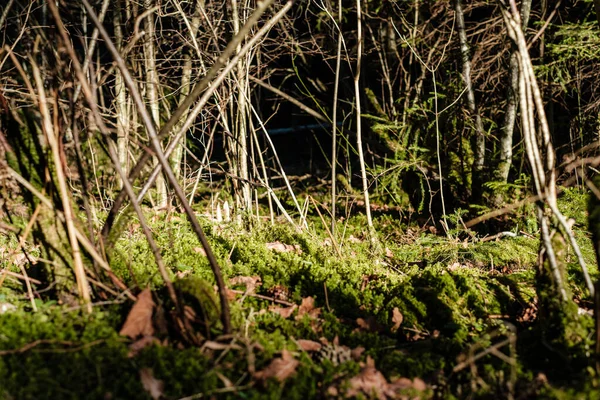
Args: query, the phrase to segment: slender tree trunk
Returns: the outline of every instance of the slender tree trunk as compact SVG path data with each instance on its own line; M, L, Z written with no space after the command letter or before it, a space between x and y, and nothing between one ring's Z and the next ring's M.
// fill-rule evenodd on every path
M236 205L242 209L248 211L252 209L252 204L251 193L249 183L248 156L247 123L248 108L246 97L248 90L248 81L246 78L246 68L248 56L239 60L237 68L237 79L232 94L231 99L237 101L233 110L232 120L236 122L232 125L236 131L233 132L234 138L232 145L234 168L237 174L234 175L234 179L238 181L234 186L235 189ZM231 4L233 25L233 32L236 36L240 29L240 15L241 11L239 6L237 0L231 0ZM238 53L241 49L241 42L236 50Z
M115 105L117 116L117 151L119 160L125 173L128 173L128 132L129 116L127 104L127 92L120 70L115 69L115 90L116 94L115 101ZM123 34L121 24L121 13L120 0L116 1L117 6L114 15L114 24L115 42L120 51L123 47ZM123 183L118 177L120 190L123 188Z
M182 69L182 73L180 95L180 105L189 94L191 87L192 65L192 56L193 52L190 50L184 54L184 61ZM184 135L173 151L171 158L171 163L173 171L179 180L181 176L181 170L186 136ZM205 5L205 0L197 0L194 14L190 21L191 29L190 35L192 39L195 38L198 32L200 24L200 14ZM188 116L188 112L185 112L181 118L179 123L174 127L174 132L179 132ZM199 53L197 57L201 57Z
M155 127L160 127L160 114L158 96L158 86L159 82L156 67L155 31L154 16L152 13L144 21L144 27L146 34L146 39L144 43L144 51L146 75L146 93L150 108L152 118ZM157 196L156 206L162 208L167 206L167 192L164 178L161 173L156 180ZM149 9L153 7L153 2L150 0L145 0L145 8ZM154 159L154 165L158 164L158 160Z
M361 110L360 89L360 80L362 56L362 17L360 0L356 0L357 12L357 62L354 80L355 97L357 120L357 147L359 158L362 181L364 199L368 226L372 240L375 240L370 204L367 175L363 149L362 138Z
M332 215L331 230L332 234L335 235L336 221L336 184L337 154L337 114L338 94L340 73L341 61L342 39L342 33L341 30L338 34L338 41L336 61L335 80L334 89L332 125L332 169L331 173L332 179L331 194L332 198L331 203L331 211ZM338 24L340 31L342 24L342 0L338 0Z
M472 201L477 203L481 201L483 180L483 172L485 160L485 134L483 128L482 120L476 105L475 94L471 79L471 64L469 47L467 37L463 10L461 0L455 0L455 8L461 56L462 68L462 77L466 87L467 101L468 109L475 124L474 128L475 130L473 137L473 147L474 159L472 167Z
M518 97L519 85L518 49L513 42L509 68L509 83L507 91L507 102L506 111L498 143L499 160L495 175L494 180L499 182L506 183L512 163L512 153L514 128L517 115L519 96ZM526 32L526 28L528 23L531 7L531 0L523 0L521 4L521 19L523 32ZM497 194L494 199L494 203L498 204L502 202L503 198L502 194Z

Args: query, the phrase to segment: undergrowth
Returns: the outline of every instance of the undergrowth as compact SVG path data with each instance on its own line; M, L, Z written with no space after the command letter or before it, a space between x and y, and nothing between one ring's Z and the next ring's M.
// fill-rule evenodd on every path
M163 382L165 398L179 398L199 393L226 398L333 398L332 385L343 391L345 381L359 373L367 356L386 377L422 378L433 386L421 398L431 397L434 391L443 397L506 395L509 386L533 380L536 370L520 362L516 366L517 382L510 382L511 365L490 354L477 361L477 382L470 367L453 371L473 346L486 347L509 335L509 328L517 324L519 340L526 337L531 322L522 318L535 299L533 284L539 242L525 233L492 241L474 240L474 236L435 236L415 226L403 226L384 214L375 219L383 250L375 252L364 230L364 216L359 215L339 223L337 238L333 241L315 217L309 222L310 230L300 233L285 225L262 225L245 232L233 223L202 222L227 281L237 276L259 276L262 283L254 292L232 300L232 317L236 338L231 346L215 349L181 348L167 338L131 356L130 340L117 334L132 304L123 298L98 304L93 315L86 315L77 307L69 309L44 296L38 299L39 312L33 313L20 285L9 279L0 290L0 301L18 305L16 311L0 314L0 398L13 399L42 398L147 398L139 373L150 369L154 377ZM209 264L183 215L165 214L151 218L153 231L173 280L192 277L214 284ZM134 222L118 241L110 261L114 272L136 293L149 286L160 297L163 284L140 228ZM360 357L337 364L301 350L297 340L336 342L351 349L365 348ZM286 348L300 361L295 374L284 381L253 379L252 373L265 368ZM587 261L592 265L593 249L584 229L585 217L578 195L567 191L560 207L568 207L576 221L575 230ZM283 317L273 309L276 291L285 293L285 302L299 304L310 295L321 310L319 316ZM574 291L585 301L585 286L573 256L569 278ZM278 242L289 246L287 251L274 251L265 244ZM3 250L16 246L12 239L3 236ZM397 310L402 316L401 326L394 326L393 315ZM550 389L542 384L536 394ZM15 268L7 260L1 267Z

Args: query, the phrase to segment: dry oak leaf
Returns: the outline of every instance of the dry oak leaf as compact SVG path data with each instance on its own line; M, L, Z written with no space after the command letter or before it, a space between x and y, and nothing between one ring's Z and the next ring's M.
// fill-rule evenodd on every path
M244 285L246 288L246 293L254 293L256 287L261 285L262 281L261 277L257 276L237 276L230 279L230 285Z
M299 339L297 342L300 348L304 351L308 352L312 352L321 350L322 346L319 342L311 341L312 340Z
M145 368L140 371L140 376L143 387L153 400L158 400L163 396L164 382L155 378L152 370L153 369Z
M382 400L386 399L385 391L387 390L388 383L383 374L375 368L374 361L369 355L367 358L366 364L358 375L350 379L348 382L349 387L346 393L346 397L356 397L363 394L369 397L374 395L377 399Z
M297 320L301 319L306 313L312 318L317 318L321 312L321 308L315 308L314 303L314 298L310 296L309 297L303 298L297 314L296 319Z
M297 307L295 304L289 307L285 307L271 306L269 307L269 311L277 313L283 318L286 319L290 317Z
M255 373L254 377L263 381L270 378L274 378L281 382L285 381L286 379L295 374L297 366L299 365L299 361L295 360L290 352L284 349L280 358L273 359L269 365L264 369Z
M298 254L302 254L302 251L299 245L291 245L285 244L279 241L275 241L275 242L266 243L266 247L267 249L282 253L289 252L294 252Z
M139 336L152 336L154 333L154 328L152 322L152 317L155 306L150 289L146 288L138 296L137 300L130 311L122 328L119 334L134 339Z
M403 321L403 316L402 314L396 306L392 311L392 321L394 325L392 326L391 330L392 332L396 332L399 328L401 325Z

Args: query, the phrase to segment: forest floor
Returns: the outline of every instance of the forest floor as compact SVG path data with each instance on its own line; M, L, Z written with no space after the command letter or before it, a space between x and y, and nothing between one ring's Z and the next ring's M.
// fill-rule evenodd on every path
M61 304L44 293L44 285L34 286L36 313L22 282L9 275L2 277L0 291L0 399L275 398L400 398L568 398L593 396L595 382L577 360L560 358L536 339L535 270L539 245L533 212L527 206L513 218L511 234L485 236L459 229L446 233L405 221L399 211L384 207L375 210L375 226L379 240L375 246L369 239L364 215L357 213L338 222L336 236L331 235L313 206L308 215L308 228L300 233L280 220L272 226L268 220L244 230L234 223L201 220L229 286L233 335L218 336L220 325L213 276L203 251L184 216L174 212L148 213L152 229L177 288L187 296L188 311L201 320L203 343L198 346L184 345L160 316L168 307L168 295L138 223L127 226L112 253L111 268L140 297L136 304L122 294L95 299L94 311L87 315L76 302ZM586 197L574 189L563 192L560 204L565 214L575 220L574 230L588 265L595 265L594 253L586 228ZM0 267L19 275L26 260L12 236L0 234ZM590 312L590 303L576 258L572 254L568 280L584 315ZM26 250L35 259L38 249L32 244ZM460 227L460 213L456 213L453 222Z

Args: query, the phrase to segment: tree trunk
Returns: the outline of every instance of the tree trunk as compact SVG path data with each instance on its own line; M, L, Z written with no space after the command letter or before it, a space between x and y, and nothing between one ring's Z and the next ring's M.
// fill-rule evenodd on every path
M115 105L117 116L117 151L120 164L125 173L128 173L128 131L129 117L127 103L127 92L120 70L116 68L115 73ZM114 16L114 24L115 42L120 51L123 47L123 36L121 24L121 12L120 1L116 0L117 5ZM120 190L123 188L123 183L118 176Z
M156 67L155 30L154 15L150 14L144 21L144 27L146 34L146 39L144 43L144 51L146 75L146 92L147 100L149 104L152 118L155 127L160 127L160 120L158 94L158 86L159 82ZM157 198L156 207L163 208L167 206L167 191L164 177L161 173L156 180ZM150 0L145 0L145 8L149 9L153 7L153 2ZM154 165L158 164L158 160L154 159Z
M232 160L234 164L232 168L234 183L234 192L236 207L243 210L248 211L252 211L252 204L251 193L249 184L248 151L247 126L248 105L246 99L249 92L248 87L248 81L246 77L246 68L248 56L244 56L238 63L237 68L237 77L236 81L233 85L230 99L238 104L233 104L231 117L232 121L231 127L235 130L232 133L234 137L230 147L232 151ZM241 27L240 14L242 9L246 9L248 7L239 7L237 0L231 0L232 17L233 27L233 34L237 35ZM241 49L241 44L237 48L238 53Z
M357 149L359 157L365 207L369 232L373 242L375 239L375 235L372 218L370 205L369 190L363 149L362 138L361 117L360 81L362 54L362 20L360 0L356 0L357 12L357 62L354 80L357 126L356 124L357 134Z
M498 182L507 183L512 160L513 136L517 113L518 105L519 77L518 52L516 45L512 44L512 51L510 59L509 72L509 84L507 90L507 102L506 111L499 138L498 139L498 149L499 157L498 166L496 170L494 180ZM521 18L523 31L525 34L531 10L531 0L523 0L521 6ZM498 205L502 202L503 198L502 194L498 193L494 198L494 203Z
M455 0L455 8L460 46L462 69L462 77L465 84L467 97L467 106L472 118L474 118L475 128L473 139L473 147L474 159L472 167L472 192L471 197L473 202L479 203L482 195L483 175L482 177L485 160L485 135L481 118L476 105L475 94L471 79L471 65L470 54L465 25L464 14L462 7L461 0Z

